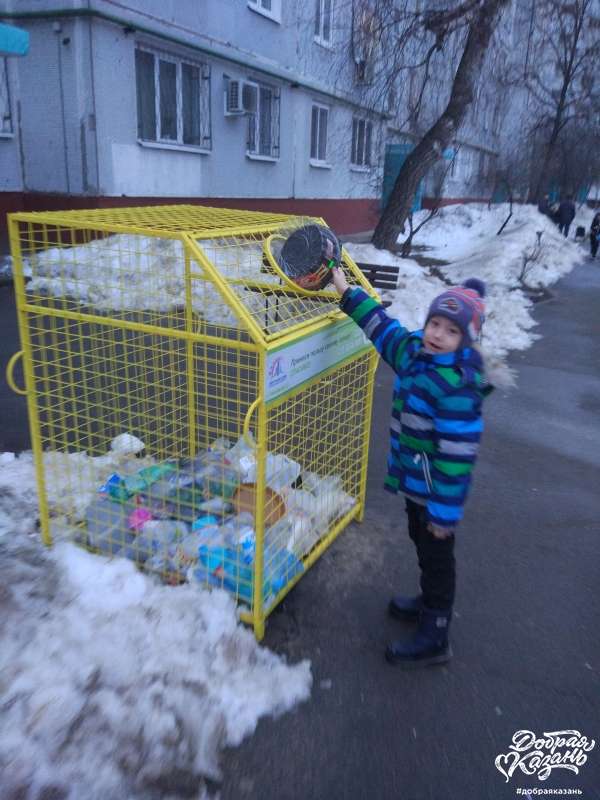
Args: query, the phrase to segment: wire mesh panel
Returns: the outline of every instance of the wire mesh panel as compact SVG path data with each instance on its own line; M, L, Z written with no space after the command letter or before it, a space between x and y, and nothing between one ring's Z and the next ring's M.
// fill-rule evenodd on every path
M186 581L227 590L243 605L242 618L253 623L257 636L262 636L266 615L363 505L374 356L359 330L337 311L337 297L330 291L309 292L293 285L277 266L275 241L307 219L186 206L12 215L10 225L30 419L39 488L42 531L48 544L56 527L68 530L76 541L101 554L128 558L170 584ZM350 277L363 282L353 263L345 256L344 267Z
M368 438L368 420L365 414L365 402L373 375L373 360L368 351L357 358L346 362L309 384L293 395L271 404L267 413L267 446L269 453L286 455L266 456L267 485L284 499L285 512L267 531L265 537L265 570L273 572L280 550L285 549L302 563L314 560L315 554L333 538L341 521L351 512L355 512L363 498L364 461ZM291 559L285 564L282 588L300 571L295 561ZM276 499L267 497L265 505L267 516ZM267 594L264 601L267 607L273 598Z

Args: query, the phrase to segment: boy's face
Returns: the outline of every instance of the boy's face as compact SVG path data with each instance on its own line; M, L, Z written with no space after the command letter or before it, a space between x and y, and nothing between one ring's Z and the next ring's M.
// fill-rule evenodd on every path
M457 325L447 318L443 316L434 315L429 320L424 330L423 343L426 350L431 353L443 354L456 351L460 346L463 338L462 331Z

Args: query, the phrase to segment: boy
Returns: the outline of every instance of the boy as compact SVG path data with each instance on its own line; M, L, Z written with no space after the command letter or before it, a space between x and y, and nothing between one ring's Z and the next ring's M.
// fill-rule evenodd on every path
M386 648L386 657L391 663L409 667L448 662L451 656L448 635L455 590L454 530L461 519L482 430L481 406L484 395L491 390L486 387L482 357L472 346L480 331L484 316L485 285L477 279L469 279L463 286L451 288L434 299L427 314L424 330L410 332L388 316L381 305L360 288L349 286L342 270L335 268L332 279L341 298L340 306L372 341L380 355L396 371L391 422L391 443L385 489L405 494L409 535L415 545L421 572L421 594L414 598L395 596L389 602L389 612L394 617L418 622L418 629L410 641L394 641Z

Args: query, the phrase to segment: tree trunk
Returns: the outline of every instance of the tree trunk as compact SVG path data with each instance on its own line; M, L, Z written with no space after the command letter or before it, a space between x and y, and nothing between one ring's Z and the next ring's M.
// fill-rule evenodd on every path
M373 235L372 242L378 249L392 249L409 213L420 181L434 164L441 158L444 151L454 140L466 113L473 99L474 90L490 40L500 13L510 0L483 0L477 13L470 22L465 47L453 83L450 98L446 109L403 163L387 204Z

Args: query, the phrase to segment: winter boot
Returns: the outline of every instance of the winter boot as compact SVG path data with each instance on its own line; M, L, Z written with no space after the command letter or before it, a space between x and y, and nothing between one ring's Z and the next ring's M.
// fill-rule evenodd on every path
M419 614L423 606L422 601L422 595L414 597L409 597L398 595L391 598L388 607L389 614L395 618L404 620L418 622Z
M407 668L415 668L428 665L439 664L449 661L452 655L448 640L448 631L452 613L451 610L438 610L422 607L419 618L419 627L412 639L405 641L398 641L390 643L386 650L386 659L391 663Z

